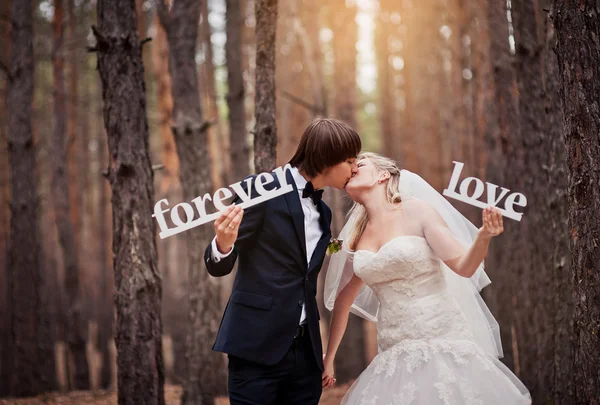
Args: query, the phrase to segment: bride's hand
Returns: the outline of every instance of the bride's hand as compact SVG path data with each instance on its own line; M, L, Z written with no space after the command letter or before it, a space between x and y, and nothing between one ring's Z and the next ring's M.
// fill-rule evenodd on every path
M325 388L329 388L334 385L336 381L335 377L334 372L333 360L329 361L325 355L324 364L324 371L322 375L322 387Z
M503 224L503 219L502 215L499 210L495 207L487 207L482 211L483 226L479 230L480 235L485 238L491 239L491 238L499 235L504 231Z

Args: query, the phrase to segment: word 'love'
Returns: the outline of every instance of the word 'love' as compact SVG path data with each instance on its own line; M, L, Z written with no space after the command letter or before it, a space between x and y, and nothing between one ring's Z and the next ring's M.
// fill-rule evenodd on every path
M464 179L460 185L459 193L456 192L459 180L464 164L460 162L454 161L455 166L450 181L448 188L443 191L444 195L480 208L485 208L489 206L496 207L499 202L511 191L501 186L499 196L497 192L498 186L489 182L483 183L480 179L473 177L468 177ZM504 209L498 208L502 215L506 217L520 222L523 214L516 212L513 207L515 205L523 207L527 206L527 198L522 193L514 192L507 196L504 205ZM478 201L482 195L487 185L487 202ZM469 186L473 181L475 184L475 189L472 195L468 195Z
M196 197L191 202L195 207L199 217L194 219L195 211L192 205L184 202L176 205L172 208L162 209L163 204L169 205L168 199L162 199L155 204L152 217L156 218L161 231L159 235L163 239L215 220L221 212L206 214L206 202L210 200L218 211L226 210L227 206L222 202L234 195L229 188L220 188L211 196L208 192L203 196ZM273 171L279 182L280 187L266 191L265 186L275 180L272 173L265 172L238 182L229 186L242 201L236 205L242 208L250 207L287 193L293 190L293 185L287 184L285 172L292 166L288 164ZM168 210L175 228L168 228L164 215ZM185 220L182 220L179 214L178 208L182 208L185 214ZM252 198L251 189L256 189L259 196ZM241 184L245 182L245 188Z

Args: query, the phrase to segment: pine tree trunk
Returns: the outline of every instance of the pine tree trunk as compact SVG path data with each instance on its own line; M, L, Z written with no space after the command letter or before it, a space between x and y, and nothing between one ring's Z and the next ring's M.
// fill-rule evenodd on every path
M33 1L13 1L11 14L12 32L11 60L9 70L7 99L8 125L8 153L11 181L11 216L7 279L8 291L8 310L10 314L10 329L8 379L9 394L13 396L32 396L41 392L40 380L37 370L38 357L37 348L37 336L40 296L40 274L38 229L37 216L38 206L35 175L36 171L35 153L32 130L32 111L34 76L33 35Z
M333 36L334 70L334 92L333 113L335 117L343 121L352 127L357 129L357 86L356 81L357 59L356 46L358 39L358 28L356 23L357 5L346 5L345 1L340 0L332 4L334 11L331 16ZM342 384L357 377L365 369L365 343L363 327L363 319L351 314L349 318L345 334L340 344L335 361L336 377L339 383ZM336 211L341 217L337 220L340 224L348 208L339 203ZM340 202L342 195L334 191L335 199Z
M509 167L510 140L518 131L518 103L515 94L516 80L513 62L513 56L510 51L508 39L509 35L506 4L502 2L490 3L488 10L490 45L490 57L493 62L494 96L494 102L497 124L491 125L486 141L488 145L487 177L491 183L510 187L511 178L507 176ZM510 268L511 256L505 253L512 250L511 242L519 239L519 227L508 223L502 238L497 238L491 246L486 261L486 269L496 288L484 290L484 295L491 310L499 323L504 355L502 360L511 370L516 370L513 349L513 289L512 276L514 269Z
M81 134L78 130L79 118L78 110L79 106L78 81L80 60L78 60L79 50L77 46L66 53L64 49L59 50L68 56L68 82L66 115L67 119L66 136L68 183L68 193L70 201L69 205L71 222L73 227L75 247L80 258L82 252L81 239L83 223L82 219L83 197L84 193L82 187L84 183L81 177L80 165L82 146ZM64 1L67 6L67 24L63 23L68 29L68 42L75 43L79 39L77 33L74 0L55 0L55 2ZM65 38L65 30L63 26L62 36L62 43L66 43Z
M89 373L86 354L87 330L87 323L82 314L83 304L80 294L80 278L78 260L77 237L72 215L70 216L73 200L69 195L69 182L67 162L68 156L67 120L66 109L63 48L64 38L64 10L62 0L55 0L54 5L54 50L53 55L55 126L52 144L53 150L53 156L52 197L55 210L56 220L65 271L65 292L67 297L66 310L66 322L67 346L74 365L73 388L77 390L89 388Z
M111 242L110 224L112 223L112 217L110 209L110 186L103 175L99 181L98 204L98 227L97 231L99 248L98 253L99 279L98 304L99 308L98 331L98 349L100 353L101 361L100 375L99 380L101 389L110 389L112 382L112 361L110 351L110 347L114 337L114 304L113 296L114 286L112 268L109 258L111 254L110 250ZM108 144L102 120L102 108L100 102L96 107L96 136L98 147L98 160L103 173L108 173L109 162L107 154ZM99 91L97 96L102 97Z
M571 263L575 286L574 339L574 363L577 367L573 372L574 399L576 403L596 403L600 395L600 331L598 320L600 316L600 247L600 226L598 220L600 216L600 175L598 168L600 157L600 70L600 17L597 1L587 0L578 2L555 1L556 50L561 81L560 89L564 116L563 137L566 147L568 174L569 227L570 233Z
M226 179L224 167L228 164L229 156L226 155L223 146L223 133L218 109L215 72L213 49L213 45L211 40L212 34L212 28L208 18L209 14L208 1L202 1L201 7L200 39L204 49L205 59L199 70L200 74L204 76L204 86L205 103L208 119L212 124L208 131L208 135L212 168L212 178L213 186L215 190L229 184ZM238 6L242 11L244 6L244 1L238 1ZM238 22L243 27L243 21L241 18ZM241 56L240 58L240 67L241 65Z
M228 88L227 101L229 113L229 118L231 154L231 177L233 181L238 181L246 177L249 173L249 153L248 136L246 128L245 101L245 89L243 75L242 50L242 30L244 26L244 8L239 5L237 0L226 0L226 31L227 35L226 50L226 60L228 75Z
M185 326L187 322L188 307L184 294L180 293L180 279L188 279L186 274L181 275L175 270L182 267L181 256L186 255L185 249L181 249L181 242L185 242L185 234L161 241L159 245L159 265L163 280L163 305L164 333L171 336L174 360L172 373L165 376L174 383L180 384L184 381L186 373L185 346ZM160 23L158 15L155 15L154 24L156 28L156 33L153 39L152 49L153 67L157 89L156 95L159 114L159 134L162 152L161 157L164 168L161 172L159 191L160 198L166 198L170 201L177 198L181 199L181 188L179 180L179 160L171 127L173 104L171 92L171 78L169 72L169 49L165 31Z
M136 27L135 0L98 0L98 27L93 28L97 40L98 66L103 88L104 118L108 139L110 161L107 175L112 189L114 275L115 279L115 298L117 314L116 340L118 372L118 395L119 405L165 405L162 348L161 300L161 281L157 266L155 227L152 217L153 203L153 174L150 160L142 60L141 43Z
M196 197L212 191L211 166L208 148L207 125L203 120L195 62L196 44L200 11L200 3L195 0L176 0L169 14L163 2L159 4L160 19L166 31L169 45L169 69L172 80L172 92L174 104L173 115L173 131L180 163L180 177L184 201L190 201ZM206 405L213 404L215 396L226 392L223 357L211 349L217 332L218 320L221 314L219 287L219 281L209 276L207 272L200 270L204 266L203 253L197 246L205 246L210 242L212 232L210 227L200 227L189 232L186 236L188 252L189 323L187 337L187 378L184 384L183 405L202 403Z
M393 147L396 145L393 127L393 109L394 105L392 81L392 71L390 62L391 54L389 47L389 42L392 34L390 21L391 5L389 1L381 0L380 5L379 19L376 21L375 30L375 53L377 64L377 81L379 97L378 116L380 124L382 140L382 151L387 151L386 155L400 163L402 160L400 153Z
M0 159L0 381L9 381L10 376L8 368L10 355L9 351L10 333L8 297L7 283L8 279L8 243L10 236L10 169L8 159ZM0 52L0 61L8 67L10 58L11 32L11 6L12 0L8 0L3 2L0 12L6 16L6 22L0 22L0 37L6 46ZM0 83L0 148L6 148L8 138L7 127L7 103L8 81L3 79ZM0 397L7 396L9 392L9 384L0 384Z
M274 170L276 162L277 140L276 118L275 67L276 41L277 9L277 0L255 0L256 32L256 70L254 152L254 167L256 173Z

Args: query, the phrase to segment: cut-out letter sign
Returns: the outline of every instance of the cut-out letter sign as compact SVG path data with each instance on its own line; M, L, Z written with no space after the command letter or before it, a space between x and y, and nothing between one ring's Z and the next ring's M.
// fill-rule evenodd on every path
M480 179L473 177L467 177L459 184L460 175L464 166L461 162L454 161L454 168L448 188L443 190L443 195L483 209L490 206L496 207L505 197L504 205L504 209L498 208L502 215L506 217L517 221L521 221L523 213L516 212L513 207L516 205L522 207L527 206L527 198L522 193L514 192L511 193L509 189L502 187L499 188L497 185L487 182L485 184ZM469 187L473 182L475 188L472 194L469 196ZM478 200L486 191L487 202ZM458 186L458 193L456 190Z
M234 193L241 199L241 203L235 205L244 209L264 202L287 193L293 190L293 186L287 183L286 172L290 167L289 163L285 166L276 168L273 173L265 172L230 185L233 192L228 188L220 188L211 196L208 192L203 196L198 196L190 202L194 205L184 202L176 205L172 208L168 208L169 204L167 199L162 199L155 204L153 217L156 219L161 231L159 235L163 239L206 223L214 221L219 215L220 211L224 210L229 206L224 204L223 200L233 197ZM211 201L218 212L206 214L206 201ZM265 186L275 181L275 176L278 180L280 186L267 191ZM165 215L168 211L175 227L169 228L165 219ZM252 199L251 192L253 188L257 191L258 195ZM179 207L184 211L185 219L180 218ZM165 210L162 205L166 205Z

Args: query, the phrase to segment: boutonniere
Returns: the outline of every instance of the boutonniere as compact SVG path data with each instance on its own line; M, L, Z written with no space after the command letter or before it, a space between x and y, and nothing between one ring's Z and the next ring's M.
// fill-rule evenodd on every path
M342 247L343 241L335 238L332 238L330 241L326 252L327 256L336 253L340 251Z

